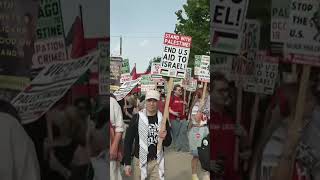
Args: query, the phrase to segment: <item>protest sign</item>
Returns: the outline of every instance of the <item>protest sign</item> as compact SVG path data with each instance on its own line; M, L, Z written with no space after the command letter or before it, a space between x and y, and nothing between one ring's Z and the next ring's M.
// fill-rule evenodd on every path
M160 75L161 73L161 65L162 64L153 62L151 66L151 75Z
M156 82L154 82L151 76L152 75L143 75L141 78L140 82L141 86L141 92L144 93L145 93L150 90L155 90L156 88Z
M311 56L315 56L319 57L320 55L320 2L317 0L293 0L290 5L290 14L288 22L288 28L287 35L288 39L285 46L285 54L289 55L289 56L293 54ZM306 64L315 65L320 65L320 61L319 59L315 61L309 61L307 57L305 60L300 63Z
M256 53L259 49L260 37L260 22L256 20L246 19L244 26L244 31L241 48L243 50L247 52L246 58L250 61L254 61L255 59Z
M34 45L34 54L32 58L32 77L35 77L41 70L45 66L57 62L68 60L65 42L65 38L62 14L60 0L51 0L49 1L42 1L40 2L38 18L37 25L37 40Z
M63 37L64 35L64 30L61 11L61 7L60 0L52 0L48 1L41 1L39 8L38 20L37 25L37 38L38 40L42 39L46 39L54 37Z
M23 123L30 123L38 119L50 109L59 99L63 97L68 90L79 78L82 75L89 69L93 62L98 60L99 55L99 51L97 51L92 53L81 58L63 62L61 62L46 66L30 84L27 88L16 96L11 102L18 111Z
M163 55L161 61L161 75L170 77L181 78L185 78L185 75L188 62L192 38L188 36L181 35L169 33L165 33L164 40L164 50Z
M194 66L194 75L197 76L200 74L201 66L201 60L202 56L200 55L195 55Z
M210 57L212 58L210 68L210 72L219 72L224 74L228 80L230 80L235 79L233 78L231 73L232 71L232 66L234 57L230 55L215 53L211 56Z
M201 60L200 69L199 68L198 72L197 76L199 81L204 82L210 82L210 56L201 55L203 56L201 56Z
M195 92L197 88L197 79L191 78L190 78L188 82L188 84L186 88L187 91Z
M123 83L119 89L112 94L116 97L116 100L119 101L121 100L131 92L133 88L135 88L140 81L142 79L140 78L133 80Z
M15 90L23 90L27 86L30 81L30 70L32 62L33 49L33 45L35 41L36 35L36 24L37 22L39 1L29 0L16 0L14 1L1 1L0 5L1 13L1 22L0 27L1 31L0 36L0 84L1 88L5 88ZM14 81L9 81L8 78L12 80Z
M211 21L210 27L212 36L211 39L211 51L228 53L235 54L239 54L241 49L241 43L243 28L244 20L245 20L248 3L249 0L223 0L225 1L218 0L214 0L210 3Z
M122 58L120 57L111 57L110 64L110 85L116 86L120 86L121 71L122 63Z
M130 70L129 59L124 59L122 63L121 71L121 75L120 82L121 83L127 82L131 80Z
M248 78L244 83L244 90L248 92L253 92L259 94L263 94L272 95L274 91L274 89L278 74L278 58L269 56L264 52L261 51L257 53L257 57L255 62L254 63L255 67L254 69L254 73L252 76L248 76Z
M35 46L34 44L35 53L32 59L32 68L41 68L45 66L46 65L67 60L67 58L65 46L65 41L63 37L59 37L57 38L53 38L42 40L40 40L36 41Z
M107 42L99 42L98 47L101 53L100 54L99 63L98 61L99 73L99 95L107 95L109 90L109 82L108 82L110 74L109 72L110 68L108 65L108 55L109 43Z
M282 1L276 0L272 0L271 17L271 42L278 43L282 44L286 42L288 36L287 35L287 30L289 14L289 9L290 1L288 0L280 0Z

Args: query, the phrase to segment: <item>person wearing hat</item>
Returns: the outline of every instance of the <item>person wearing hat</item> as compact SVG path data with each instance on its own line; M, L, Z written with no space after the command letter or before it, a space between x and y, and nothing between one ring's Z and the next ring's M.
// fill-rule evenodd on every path
M132 169L131 165L133 166L133 180L164 180L164 157L163 148L158 153L157 146L159 138L163 138L163 146L170 146L172 139L170 133L171 130L168 122L166 122L166 129L160 133L160 127L163 120L162 115L158 108L158 101L160 100L160 96L159 91L151 90L146 93L145 104L145 108L137 114L135 114L130 122L129 126L126 133L124 144L124 156L123 161L125 168L125 174L128 176L132 176ZM131 154L134 154L133 164L132 161ZM133 149L133 143L134 145L134 152Z

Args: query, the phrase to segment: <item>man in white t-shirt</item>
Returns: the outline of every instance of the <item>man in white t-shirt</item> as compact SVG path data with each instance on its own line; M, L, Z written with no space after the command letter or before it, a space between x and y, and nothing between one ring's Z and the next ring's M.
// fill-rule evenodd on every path
M121 149L121 144L120 144L124 130L124 125L122 113L120 105L118 103L115 98L111 97L110 98L110 135L111 133L110 142L110 179L113 180L122 180L122 177L120 171L120 161L122 160Z
M40 180L40 173L39 164L36 153L34 145L32 141L23 128L20 124L17 118L9 113L4 111L0 111L0 140L1 144L0 153L0 180Z

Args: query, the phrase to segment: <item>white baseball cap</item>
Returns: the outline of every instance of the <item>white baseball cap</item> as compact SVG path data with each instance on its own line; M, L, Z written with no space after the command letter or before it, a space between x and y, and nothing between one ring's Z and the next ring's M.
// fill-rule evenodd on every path
M150 99L156 99L157 101L160 100L160 93L158 91L154 90L149 90L148 92L147 90L146 97L145 99L147 100Z

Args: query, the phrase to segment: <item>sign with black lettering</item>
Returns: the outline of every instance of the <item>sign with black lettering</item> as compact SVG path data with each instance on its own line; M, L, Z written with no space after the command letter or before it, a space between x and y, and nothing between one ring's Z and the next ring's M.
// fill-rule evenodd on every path
M195 92L197 88L197 79L191 78L190 78L188 82L186 83L188 83L186 87L186 90L191 92Z
M234 57L230 55L215 53L210 57L212 58L210 68L210 72L219 72L224 74L228 80L232 80L233 79L232 72L232 66Z
M289 9L290 1L288 0L280 0L282 1L276 0L272 0L271 17L271 42L277 43L281 43L282 44L286 42L287 38L287 23L289 16Z
M210 82L210 56L202 55L200 57L201 61L200 62L200 67L198 69L197 74L195 74L198 78L199 81L204 82ZM199 55L195 55L198 56L198 60L199 59ZM196 57L195 59L197 59Z
M120 83L123 83L131 80L130 70L129 59L124 59L122 63L121 74Z
M289 25L287 35L288 39L285 48L285 53L289 55L292 54L297 54L311 56L320 56L320 2L317 0L292 0L290 6L290 10ZM300 63L315 65L320 65L320 60L315 62L313 61L309 62L307 58L305 61Z
M40 4L38 16L37 29L37 38L38 40L42 39L46 39L54 37L63 37L64 35L64 30L61 12L61 7L60 0L42 0Z
M117 102L118 101L122 100L125 96L127 96L129 92L131 92L133 88L135 88L140 81L141 79L141 77L137 78L138 79L128 81L121 85L121 86L118 90L113 93L113 94L116 98Z
M256 61L254 61L254 71L253 75L247 77L244 84L244 90L248 92L250 92L262 94L272 95L274 91L274 89L278 75L278 58L276 57L269 56L263 51L259 51L256 57Z
M34 43L36 39L36 26L38 19L38 11L39 1L29 0L1 0L0 3L0 73L0 88L22 91L30 82L30 70L32 63L32 57L34 53L33 48Z
M211 4L210 2L211 20L211 51L229 53L235 54L239 54L241 49L241 42L243 29L243 25L245 20L248 3L249 0L212 0Z
M40 40L35 43L34 47L35 53L32 59L33 64L32 67L33 69L42 68L47 65L50 64L67 60L67 58L65 46L65 41L63 37L62 35L62 37L46 39L47 40Z
M101 53L100 54L99 63L98 61L99 73L99 95L107 95L109 91L109 87L110 81L109 82L110 72L110 67L108 62L109 56L109 46L110 46L109 42L99 42L98 47Z
M161 75L163 76L181 78L185 78L186 71L189 57L190 50L192 39L190 36L187 36L169 33L165 33L164 40L164 50L163 55L161 61Z
M141 87L141 92L144 93L145 93L150 90L155 90L156 88L156 82L154 82L150 74L146 75L144 75L142 76L140 81Z
M100 51L97 51L90 54L80 58L64 62L61 62L46 66L39 74L30 84L27 88L16 96L11 102L18 111L19 114L22 119L23 124L34 122L38 119L50 109L60 98L62 98L69 89L90 67L99 57Z
M244 26L244 30L241 49L247 52L247 56L246 56L249 61L254 61L256 52L259 50L260 36L260 22L257 20L250 19L246 19Z

